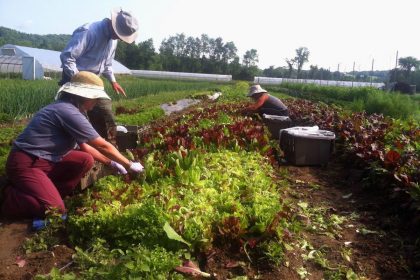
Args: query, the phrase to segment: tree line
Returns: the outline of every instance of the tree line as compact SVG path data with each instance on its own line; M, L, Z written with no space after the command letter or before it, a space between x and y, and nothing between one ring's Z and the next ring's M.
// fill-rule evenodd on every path
M257 65L258 61L258 54L256 49L247 50L241 59L237 52L237 48L234 42L224 42L222 37L212 38L205 34L198 37L187 36L182 33L163 40L160 45L158 52L154 48L153 40L151 39L135 44L127 44L120 41L116 53L116 59L131 69L200 73L221 74L232 75L233 79L246 80L250 80L261 72Z
M241 57L234 42L224 42L221 37L212 38L205 34L198 37L187 36L183 33L163 39L158 50L155 49L153 40L149 39L142 42L130 44L120 41L114 58L130 69L217 74L232 75L233 79L242 80L252 80L254 76L330 80L338 80L383 82L387 83L398 82L417 85L420 89L420 61L413 57L403 57L398 60L398 67L389 71L359 71L344 73L323 68L316 65L310 65L308 70L303 70L303 66L309 62L310 51L305 47L300 47L295 50L295 57L285 58L286 67L279 67L271 66L265 69L258 68L259 56L256 49L249 49ZM60 34L38 35L19 32L5 27L0 27L0 45L11 44L60 51L64 48L71 35Z
M217 74L227 74L232 75L234 79L245 80L251 80L261 72L257 65L258 61L258 57L257 50L253 49L246 51L244 55L240 58L237 52L237 48L233 42L224 42L221 37L215 38L211 38L205 34L195 38L181 33L163 40L157 53L152 38L136 44L130 44L120 41L117 48L115 58L124 65L131 69L142 70L152 70L182 72L204 73ZM23 33L4 27L0 27L0 45L9 44L60 51L64 49L71 36L62 34L58 35L51 34L47 35L40 35Z

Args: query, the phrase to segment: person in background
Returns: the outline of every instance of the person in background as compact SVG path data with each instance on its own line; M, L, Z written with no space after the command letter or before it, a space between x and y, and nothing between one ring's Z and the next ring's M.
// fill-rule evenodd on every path
M88 71L97 74L101 74L110 81L115 92L124 96L126 96L124 89L120 86L115 77L112 66L112 62L114 58L118 39L130 44L134 42L138 34L138 21L132 14L126 11L114 9L111 13L111 19L106 18L101 21L85 24L78 28L74 31L70 40L60 55L63 70L62 74L62 78L59 84L60 86L70 81L70 79L80 71ZM89 120L101 136L116 146L116 127L115 118L113 114L111 100L107 99L102 99L88 114Z
M288 107L279 99L271 95L264 89L260 85L252 85L249 90L247 96L252 98L255 102L246 109L249 111L254 112L258 112L260 115L265 114L270 115L285 116L289 116Z
M82 178L91 168L96 160L115 169L119 173L124 174L128 172L138 173L143 171L143 166L138 162L132 162L122 155L117 149L98 134L87 119L84 113L92 109L100 99L110 99L104 90L103 80L91 72L81 71L73 76L71 80L62 86L58 91L55 102L46 106L36 113L29 124L14 142L6 163L6 174L10 183L4 190L1 211L4 217L11 218L43 218L47 210L56 209L61 213L67 212L62 198L72 193Z

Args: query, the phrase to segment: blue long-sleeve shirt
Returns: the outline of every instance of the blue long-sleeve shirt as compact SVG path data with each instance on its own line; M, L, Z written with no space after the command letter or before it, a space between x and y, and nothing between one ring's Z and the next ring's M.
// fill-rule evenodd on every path
M72 37L63 51L60 56L64 72L71 77L80 71L89 71L97 74L101 74L112 83L116 81L112 66L112 62L114 58L117 45L117 40L112 40L112 34L110 20L107 18L101 21L83 25L74 31Z

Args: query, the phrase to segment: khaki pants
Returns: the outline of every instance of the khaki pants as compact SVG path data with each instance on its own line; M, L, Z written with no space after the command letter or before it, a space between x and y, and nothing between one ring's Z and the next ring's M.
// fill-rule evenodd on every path
M88 113L89 120L97 132L105 139L111 143L116 147L116 125L114 117L112 110L112 105L111 100L104 99L100 99L97 103L95 107L90 111Z

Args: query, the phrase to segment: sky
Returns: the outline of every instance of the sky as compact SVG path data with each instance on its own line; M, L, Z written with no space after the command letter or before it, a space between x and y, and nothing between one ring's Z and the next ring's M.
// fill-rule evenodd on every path
M0 26L31 34L70 34L79 26L85 23L97 21L110 16L110 12L113 8L120 7L133 13L140 23L139 36L136 43L152 38L157 51L163 39L183 33L187 36L199 37L205 33L211 38L221 37L224 42L233 42L238 49L237 53L241 59L247 50L256 49L259 57L258 67L262 69L270 67L287 67L286 60L294 57L298 48L305 47L310 51L309 60L303 68L307 70L311 64L335 71L347 72L356 71L370 71L373 65L373 70L388 70L394 68L397 58L412 56L420 60L419 12L420 4L419 0L269 0L97 0L73 0L69 1L55 0L0 0Z

